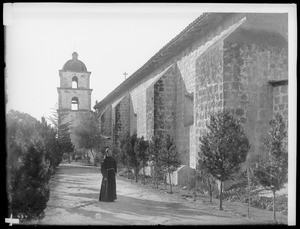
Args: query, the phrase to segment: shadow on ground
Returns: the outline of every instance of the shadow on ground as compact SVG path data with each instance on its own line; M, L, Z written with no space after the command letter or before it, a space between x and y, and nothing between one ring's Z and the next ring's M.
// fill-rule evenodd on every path
M149 200L144 200L126 196L118 195L118 199L114 202L103 202L97 201L100 195L93 193L73 193L69 196L88 198L92 200L88 201L81 201L79 205L73 208L67 209L70 214L74 213L78 213L88 217L94 217L98 214L101 214L101 220L112 222L122 222L122 224L149 224L149 220L153 219L153 222L160 221L159 223L170 223L174 224L184 222L196 223L195 222L201 223L201 218L218 218L222 219L226 218L230 219L231 217L222 216L214 214L194 208L188 208L181 203L173 203Z
M101 182L101 175L98 167L82 166L75 166L71 165L61 165L51 182L51 196L46 210L45 218L40 220L37 224L59 224L63 225L67 224L96 225L103 225L107 224L114 225L155 225L159 224L168 225L226 225L246 224L253 223L246 219L225 211L220 212L216 210L211 206L200 204L194 207L186 204L187 201L181 201L168 195L164 195L157 190L153 190L131 182L117 179L117 200L114 202L98 202Z

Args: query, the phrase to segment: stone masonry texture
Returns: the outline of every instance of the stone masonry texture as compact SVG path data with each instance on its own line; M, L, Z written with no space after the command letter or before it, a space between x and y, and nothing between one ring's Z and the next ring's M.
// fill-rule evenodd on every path
M282 115L286 127L288 130L288 85L274 85L273 90L273 116L275 116L275 114L279 114ZM286 138L284 142L286 150L288 150L288 138ZM287 130L287 134L288 136L288 132Z
M75 147L75 149L79 149L78 141L75 132L75 128L79 125L80 120L91 115L91 97L92 89L90 89L90 76L91 72L76 72L59 70L60 83L60 87L57 88L58 92L58 113L59 117L63 123L70 123L70 136L73 143ZM78 102L78 110L71 110L71 102L73 98L76 98ZM77 88L72 88L72 80L75 76L77 79Z
M232 35L233 38L229 37L224 43L224 70L223 74L224 80L224 107L235 115L244 124L244 128L251 143L251 155L264 155L264 147L261 140L266 136L269 128L269 121L273 116L273 87L269 81L287 79L287 49L286 44L277 44L276 46L271 41L269 45L265 38L268 32L260 33L251 31L243 32L253 39L245 41L238 36Z
M155 133L164 132L171 135L179 152L181 163L192 168L196 168L198 153L200 153L199 138L206 130L206 125L212 113L221 110L229 111L241 122L251 145L250 155L265 155L265 150L261 141L267 134L269 127L269 120L277 113L282 114L287 125L288 123L288 91L287 14L225 14L213 13L193 22L202 24L198 30L181 36L178 40L190 37L189 42L178 45L169 46L164 54L171 53L169 58L164 58L161 52L161 61L153 60L150 70L141 73L139 78L109 100L105 105L97 107L98 113L105 117L103 132L108 133L111 129L111 134L117 137L124 131L137 132L137 136L143 136L149 140Z
M101 134L102 133L107 136L111 136L112 132L111 134L112 117L112 108L110 104L105 110L99 117L99 121L101 130Z

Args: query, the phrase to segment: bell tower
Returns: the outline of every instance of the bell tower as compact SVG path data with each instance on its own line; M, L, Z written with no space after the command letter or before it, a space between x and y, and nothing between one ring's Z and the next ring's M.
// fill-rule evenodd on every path
M77 52L73 52L72 59L67 61L59 72L60 82L60 87L57 88L58 92L58 112L59 120L63 123L70 122L70 131L71 139L75 147L75 148L79 148L75 137L74 129L78 124L79 116L90 115L91 111L91 95L92 89L90 89L90 76L91 72L88 72L86 67L84 63L78 59L78 55Z

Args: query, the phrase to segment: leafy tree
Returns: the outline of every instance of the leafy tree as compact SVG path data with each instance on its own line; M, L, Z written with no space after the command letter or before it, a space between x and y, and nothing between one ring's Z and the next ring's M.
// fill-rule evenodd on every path
M240 179L246 183L247 185L247 196L248 194L247 203L247 213L249 219L250 217L250 209L252 202L252 196L251 194L252 192L255 188L258 183L254 176L253 172L255 168L255 166L258 162L261 155L258 155L248 154L248 156L244 165L246 167L246 171L240 174Z
M62 124L54 125L54 127L47 123L45 118L43 116L40 123L39 121L37 124L37 128L39 135L42 139L41 140L43 143L45 147L46 151L46 160L50 160L50 171L54 172L54 169L62 162L63 154L67 152L70 157L70 151L71 153L74 149L73 145L71 141L69 131L68 133L68 128Z
M70 164L70 155L73 151L74 153L74 146L72 142L70 137L70 133L68 132L62 133L64 132L59 131L58 135L58 139L61 152L63 153L67 153L68 155L68 160Z
M120 146L120 152L121 150L120 158L123 164L127 165L128 169L133 169L135 177L135 181L138 182L138 176L140 169L146 165L148 159L147 154L148 143L144 139L143 137L139 138L138 138L136 133L135 133L130 136L129 132L127 132L121 137Z
M19 111L14 110L10 110L6 116L7 138L8 143L12 142L16 142L19 147L23 148L31 142L38 139L39 135L36 128L37 120L28 114L19 112Z
M206 125L208 130L207 132L203 134L200 138L200 147L201 153L199 153L199 157L203 161L203 165L204 169L216 179L220 181L220 202L219 209L223 211L222 202L222 196L223 182L230 179L234 179L234 175L240 170L240 164L245 162L250 146L249 142L246 136L240 123L231 115L227 112L219 112L215 114L210 116L210 123Z
M196 168L199 173L197 177L200 181L206 184L208 188L209 198L209 203L212 204L212 199L214 188L216 184L215 180L210 173L206 170L205 169L202 165L203 163L201 159L198 160L197 168Z
M264 188L273 192L273 209L274 221L276 221L276 207L275 209L276 191L277 191L284 187L284 185L287 181L288 167L288 154L284 146L284 142L286 135L286 128L283 119L281 115L277 114L274 119L270 120L270 125L269 136L264 139L263 143L266 149L267 153L267 158L258 162L256 167L254 171L254 175L258 181Z
M129 161L128 163L127 149L130 145L130 134L131 133L127 132L120 136L119 143L118 148L119 148L118 152L118 156L117 157L119 162L121 162L123 166L125 166L127 170L130 170Z
M247 176L247 187L248 185L247 189L248 199L247 212L248 218L250 218L250 214L251 200L251 188L252 184L251 177L251 168L247 168L247 172L246 170Z
M60 115L56 112L54 112L50 118L49 116L49 119L52 125L59 143L60 150L63 154L64 153L68 154L68 159L70 164L70 155L73 151L74 153L74 146L71 140L69 130L70 130L71 122L68 122L65 120L66 116L67 115L61 114Z
M149 150L148 152L149 142L145 140L144 139L143 135L141 138L137 138L137 140L134 146L134 150L136 154L138 163L139 163L140 167L142 167L143 171L143 184L145 184L145 168L148 164L149 156Z
M6 117L6 125L7 155L7 159L8 173L11 169L18 168L20 160L19 159L25 151L27 145L31 142L34 135L38 136L37 135L35 126L37 122L37 120L31 116L25 113L20 112L15 110L10 110Z
M79 123L75 128L75 134L78 138L78 141L79 147L83 148L87 150L90 150L91 154L94 160L95 158L94 151L100 150L103 144L103 140L99 126L99 122L94 114L90 114L92 115L85 116L80 118Z
M164 135L162 139L162 143L161 144L162 146L160 150L160 157L163 169L164 172L169 175L170 189L170 193L172 193L171 173L172 173L177 170L181 163L179 159L178 152L174 143L170 136L171 135Z
M9 202L10 212L18 217L32 218L41 214L49 198L49 193L48 182L50 178L49 167L51 160L46 160L46 153L54 153L49 148L48 140L55 143L55 137L52 133L51 127L46 125L45 120L39 121L27 114L12 110L6 115L7 133L7 174L7 190Z
M30 143L26 152L23 154L21 167L12 173L10 179L10 185L8 189L10 194L10 210L12 214L18 217L28 219L33 218L40 215L46 207L47 201L48 203L50 193L48 185L49 178L48 167L45 161L45 153L44 148L40 141L34 144Z
M149 148L149 154L150 152L149 160L154 167L155 177L156 182L156 186L158 189L158 184L160 176L163 172L163 164L161 158L162 138L161 134L155 134L157 135L153 135L151 141L150 139Z
M135 179L136 183L138 180L138 176L140 163L139 162L138 157L134 148L135 145L137 141L137 135L135 132L134 134L130 136L128 132L129 139L128 137L125 145L125 149L126 153L127 161L129 167L134 170Z
M50 172L54 172L54 169L61 163L62 159L63 152L60 149L60 147L59 142L57 138L56 131L47 123L45 118L43 116L40 123L38 121L36 126L40 137L42 138L39 140L43 143L45 151L45 159L49 161Z

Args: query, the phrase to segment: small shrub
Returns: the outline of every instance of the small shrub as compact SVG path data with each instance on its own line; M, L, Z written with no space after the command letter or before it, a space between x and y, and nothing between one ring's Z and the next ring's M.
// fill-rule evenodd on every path
M259 195L262 190L258 186L254 186L253 188L258 191L252 191L251 198L251 206L254 207L265 210L273 211L273 198L271 197L263 196ZM247 190L246 186L244 185L240 185L242 186L236 188L232 188L229 190L225 192L223 196L225 200L231 201L233 202L248 203ZM288 206L287 204L288 198L286 194L281 195L277 196L276 201L276 211L278 211L284 214L287 214L288 210Z
M118 175L122 177L125 177L129 179L134 179L135 177L135 176L131 169L122 169L122 170L118 172Z
M44 161L44 151L40 144L29 145L27 152L24 156L23 161L23 165L17 170L11 171L9 191L11 195L11 201L10 205L11 213L15 216L19 215L21 217L25 219L31 219L35 217L40 215L46 207L47 202L49 198L49 191L48 182L49 178L48 167Z

